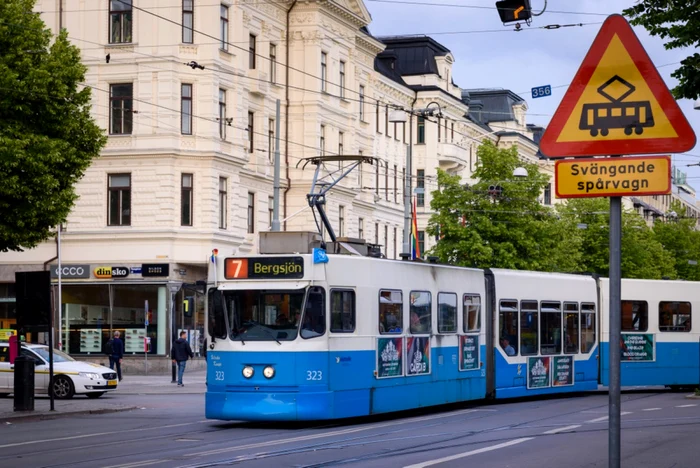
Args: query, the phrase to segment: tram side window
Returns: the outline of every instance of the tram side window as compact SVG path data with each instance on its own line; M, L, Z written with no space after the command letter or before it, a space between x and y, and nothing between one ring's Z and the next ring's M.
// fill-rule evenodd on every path
M538 305L537 301L527 301L525 300L520 302L520 355L534 355L538 354Z
M660 302L659 307L659 331L676 332L690 332L691 328L691 304L688 302Z
M562 349L561 342L562 312L561 303L555 302L543 301L540 308L542 315L542 328L540 348L543 355L547 355L560 354Z
M588 303L581 303L581 314L580 318L581 322L581 353L587 353L591 351L596 342L596 324L595 305Z
M351 290L343 290L333 289L331 292L331 332L338 333L352 333L355 329L355 291Z
M403 330L403 306L402 291L392 290L381 290L379 296L379 330L380 334L401 334Z
M510 356L517 354L515 350L518 349L518 306L517 301L511 300L503 300L500 302L499 317L499 342L501 347L506 354Z
M648 327L648 305L646 301L622 301L622 318L621 331L647 331Z
M480 318L480 305L481 301L479 295L475 295L465 294L463 297L463 330L465 333L470 332L479 332L481 323Z
M223 295L222 292L212 287L208 292L208 327L210 335L215 338L226 338L227 334L227 329L225 315Z
M301 337L306 339L324 335L326 328L325 303L325 290L320 287L310 287L307 295L301 330Z
M432 298L430 292L422 291L411 291L410 296L410 332L413 334L429 334L431 331L432 317L431 319L432 305Z
M575 354L579 352L579 312L577 303L564 303L564 340L565 338L564 351L565 354Z
M438 333L457 333L457 295L454 293L438 293Z

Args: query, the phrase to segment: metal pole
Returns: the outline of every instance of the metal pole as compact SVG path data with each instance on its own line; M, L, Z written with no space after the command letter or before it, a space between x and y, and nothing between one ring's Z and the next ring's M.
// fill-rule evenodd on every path
M53 389L54 377L54 355L53 351L54 343L54 335L55 331L54 322L54 315L52 310L49 314L49 326L50 330L49 337L49 387L50 407L50 411L55 411L54 402L54 393ZM20 347L21 349L21 342Z
M610 233L609 280L610 312L609 321L610 325L609 348L609 462L609 468L619 468L621 453L621 436L620 376L621 306L621 197L610 197Z
M59 224L57 237L58 249L57 258L58 256L58 297L57 301L58 309L58 349L61 350L63 349L62 332L62 325L63 321L62 314L62 271L61 238L62 224ZM53 335L54 330L50 331ZM64 342L68 343L67 338Z
M409 121L409 142L407 150L406 165L405 187L404 194L404 220L403 253L409 255L409 259L411 254L410 237L411 215L412 165L412 131L413 127L412 122L414 113L410 112Z
M273 217L271 229L273 231L280 231L279 209L280 187L280 122L281 118L280 105L280 101L278 98L276 101L275 138L275 151L273 197Z

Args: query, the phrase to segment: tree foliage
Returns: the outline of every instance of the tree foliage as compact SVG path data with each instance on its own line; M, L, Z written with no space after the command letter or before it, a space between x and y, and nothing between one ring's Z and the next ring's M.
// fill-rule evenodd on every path
M660 37L668 41L664 44L666 49L685 48L697 49L700 45L700 22L697 18L700 11L700 0L673 1L669 0L640 0L633 6L623 11L623 14L630 18L632 25L642 25L651 35ZM678 85L672 90L674 95L677 99L684 98L694 100L700 97L700 53L696 52L681 61L681 66L670 75L678 80Z
M0 251L19 250L32 247L51 236L53 228L65 221L76 199L74 185L82 176L93 158L98 156L106 141L103 131L94 123L90 115L90 88L80 89L87 69L81 64L79 49L68 43L67 34L64 30L52 41L52 35L37 13L32 12L36 0L1 0L0 8L0 180Z
M673 255L675 270L679 278L687 280L700 281L700 268L698 264L700 260L700 232L695 230L696 220L692 218L686 218L682 216L684 209L679 201L674 201L669 211L674 214L667 217L667 221L657 221L654 225L653 229L656 237L666 251Z

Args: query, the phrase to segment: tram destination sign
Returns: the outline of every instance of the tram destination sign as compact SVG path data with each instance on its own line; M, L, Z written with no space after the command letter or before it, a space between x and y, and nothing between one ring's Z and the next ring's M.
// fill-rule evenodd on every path
M254 257L250 258L225 258L224 275L226 279L301 279L304 275L304 261L302 257Z
M574 198L624 196L659 195L671 193L671 158L667 156L652 156L650 157L636 157L577 159L558 160L555 164L555 178L556 194L558 198Z

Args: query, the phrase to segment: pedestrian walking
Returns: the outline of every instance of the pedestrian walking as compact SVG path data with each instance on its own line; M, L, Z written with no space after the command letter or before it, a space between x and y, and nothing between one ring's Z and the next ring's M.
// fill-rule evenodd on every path
M112 339L107 343L107 347L109 356L109 366L113 371L116 365L118 380L122 382L122 377L121 364L123 359L124 351L124 344L120 337L120 331L115 331Z
M179 338L174 342L171 351L172 362L177 363L178 369L178 386L184 386L183 381L183 376L185 369L187 360L194 357L194 356L189 343L186 339L186 332L182 331Z

